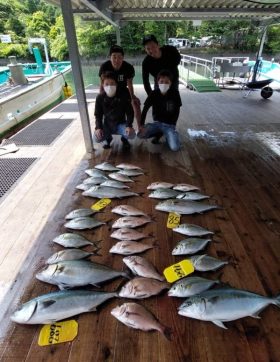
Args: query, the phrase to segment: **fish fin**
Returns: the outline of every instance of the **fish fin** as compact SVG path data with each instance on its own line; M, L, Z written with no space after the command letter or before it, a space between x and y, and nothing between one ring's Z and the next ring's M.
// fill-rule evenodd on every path
M211 322L218 326L224 329L228 329L223 323L222 321L218 320L214 320Z
M92 283L91 285L92 285L97 288L100 288L101 286L97 284Z
M251 315L252 318L261 319L261 317L257 314L261 312L259 311L257 312L256 313Z
M57 302L54 300L48 300L50 301L46 301L42 303L44 308L48 308L49 307L55 303Z
M275 302L274 304L279 307L280 307L280 295L278 295L277 297L276 295Z
M59 289L61 290L65 290L73 288L73 286L66 284L58 284Z

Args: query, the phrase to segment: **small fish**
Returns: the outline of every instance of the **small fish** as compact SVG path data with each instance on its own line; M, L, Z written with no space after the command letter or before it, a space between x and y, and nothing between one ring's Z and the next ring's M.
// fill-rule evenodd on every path
M105 181L106 181L107 177L101 176L93 176L95 177L90 177L86 178L83 182L83 184L91 184L92 186L97 185L99 185Z
M64 250L57 252L47 259L46 263L49 264L53 264L61 261L68 260L77 260L86 258L94 254L92 253L77 249L67 249L65 250Z
M112 212L123 216L139 216L143 215L144 216L148 216L146 213L140 210L133 206L129 205L118 205L112 209Z
M77 184L76 189L77 189L85 191L89 189L95 185L91 184L85 184L83 183L78 185Z
M223 261L205 254L203 255L195 255L188 258L192 263L194 267L195 270L200 271L213 271L229 263L227 261Z
M77 217L79 218L72 219L63 225L67 228L78 230L90 229L98 227L107 223L102 222L90 217Z
M116 180L120 182L135 182L127 176L119 173L120 172L114 172L116 173L111 173L108 175L111 179Z
M136 275L148 278L156 279L162 281L166 280L165 279L162 275L158 273L153 264L143 257L137 256L131 255L133 256L128 256L123 258L123 261L135 275Z
M193 238L190 238L179 241L175 247L172 251L172 255L181 255L194 254L199 251L205 248L207 244L211 241L211 239Z
M180 192L175 190L166 188L167 189L160 188L155 190L148 195L148 197L152 198L161 199L168 199L176 197L180 194Z
M178 314L188 317L205 321L209 321L222 328L227 329L223 322L232 321L249 316L255 318L260 318L259 313L269 305L273 304L280 307L280 295L274 298L267 297L246 291L232 288L220 288L206 291L188 298L178 309Z
M97 244L93 242L90 241L84 237L78 234L74 233L63 233L65 234L61 234L53 239L53 243L54 242L67 248L78 248L90 245L93 246L95 246L97 249Z
M99 186L95 186L83 192L82 195L101 199L104 198L111 198L109 199L117 198L121 199L122 198L134 196L139 196L139 194L134 192L129 191L115 188L113 187Z
M129 177L133 177L143 175L144 173L142 171L138 170L129 170L126 169L118 171L119 174L124 175Z
M76 209L67 214L65 217L66 220L70 220L79 217L83 217L90 216L98 212L90 208L79 208L81 209Z
M115 171L119 171L119 168L118 168L107 162L104 162L95 166L94 167L99 170L106 171L111 171L109 172Z
M57 321L58 321L83 313L95 311L98 306L107 300L117 296L117 293L113 293L82 290L76 290L74 291L59 291L39 296L21 305L11 316L11 320L17 323L24 324L52 324Z
M124 189L131 188L127 185L126 185L123 183L119 181L113 180L106 180L106 181L100 184L100 186L112 187L115 188L120 189Z
M188 297L202 292L210 288L214 285L220 283L220 281L218 280L212 280L200 277L187 277L179 280L175 283L172 286L168 292L169 297L170 296L177 297Z
M122 229L115 230L110 236L119 240L126 241L135 240L139 240L141 239L150 237L152 235L145 235L144 233L134 230L136 229L124 228L120 228Z
M183 215L188 215L197 213L201 213L215 209L219 209L220 207L216 205L211 205L199 202L186 200L172 199L171 199L159 203L155 206L156 210L167 212L174 212Z
M115 307L110 313L121 322L130 327L135 329L139 329L145 331L156 330L163 334L167 339L170 339L170 329L164 326L157 320L153 314L152 314L145 308L139 304L135 303L125 303L120 306Z
M120 241L113 245L109 252L112 253L124 255L131 255L141 253L145 251L154 247L154 245L145 244L140 242L132 241Z
M187 192L185 193L181 193L175 197L178 199L185 200L197 201L206 199L210 198L209 196L196 192Z
M201 236L213 234L215 233L210 231L209 230L197 225L191 224L181 224L171 230L187 236Z
M193 185L188 184L184 183L180 183L182 184L178 184L173 187L173 189L179 191L183 192L187 192L191 191L200 190L199 188Z
M150 190L154 190L162 188L162 189L165 188L171 188L175 185L174 184L166 182L158 181L159 182L150 183L152 184L148 185L147 189Z
M137 277L127 282L121 289L119 293L119 296L125 298L137 299L141 299L148 298L152 296L157 295L163 291L165 289L169 289L169 284L163 281L159 281L155 279L141 277Z
M85 170L85 172L88 176L93 177L98 177L102 176L106 178L107 178L106 174L102 171L97 169L89 169Z
M138 166L128 163L122 163L116 166L116 167L120 169L129 170L139 170L143 172L141 168Z
M118 219L113 223L112 228L134 228L142 226L148 223L152 222L152 221L149 217L143 216L144 217L129 216L125 216Z

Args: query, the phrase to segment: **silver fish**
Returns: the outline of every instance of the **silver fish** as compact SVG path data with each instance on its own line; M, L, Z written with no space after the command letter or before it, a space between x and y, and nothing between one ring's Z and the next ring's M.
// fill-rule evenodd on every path
M109 172L115 171L119 171L119 168L118 168L107 162L103 162L103 163L96 165L94 167L99 170L106 171L111 171Z
M131 170L126 169L118 171L119 174L124 175L129 177L133 177L143 175L144 173L142 171L138 170L133 170L135 169Z
M116 167L120 169L129 170L138 170L142 171L142 169L138 166L128 163L122 163L116 166Z
M83 217L90 216L98 212L90 208L79 208L81 209L76 209L67 214L65 217L66 220L70 220L79 217Z
M160 181L156 182L154 182L148 185L147 189L149 190L153 190L165 188L171 188L175 185L174 184L166 182Z
M192 224L181 224L171 230L187 236L202 236L207 235L214 234L214 233L200 226Z
M227 261L223 261L205 254L203 255L195 255L188 258L192 263L194 267L195 270L200 271L213 271L229 263Z
M12 321L23 324L52 324L57 321L58 321L83 313L95 311L98 306L107 300L117 296L117 293L100 292L83 290L77 290L73 291L59 291L39 296L25 303L17 310L12 314L11 319Z
M167 189L161 188L155 190L148 195L148 197L152 198L161 199L170 199L176 197L180 194L180 192L175 190L166 188Z
M113 187L99 186L95 186L83 192L82 195L101 199L104 198L111 198L109 199L117 198L121 199L122 198L134 196L140 196L137 193L125 190L119 189Z
M111 173L108 175L111 179L116 180L120 182L135 182L127 176L119 173L120 172L114 172L116 173Z
M172 251L172 255L181 255L194 254L199 251L205 248L207 244L211 241L211 239L193 238L190 238L179 241Z
M121 322L130 327L135 329L139 329L145 331L156 330L163 334L167 339L170 339L170 329L164 326L145 308L139 304L133 303L125 303L120 306L115 307L110 313Z
M68 260L77 260L86 258L94 254L89 252L88 252L78 249L68 249L64 250L57 252L47 259L46 263L49 264L53 264L61 261Z
M259 313L269 305L273 304L280 307L280 295L274 298L267 297L246 291L232 288L222 288L218 289L215 289L203 292L189 298L179 307L178 312L181 315L188 317L206 321L210 321L221 328L228 329L222 322L232 321L249 316L255 318L260 318Z
M106 178L107 178L106 173L101 170L95 169L95 168L93 169L89 169L85 170L85 172L88 176L93 177L98 177L102 176Z
M215 205L211 205L199 202L186 200L172 199L161 202L155 206L156 210L158 210L166 212L173 212L184 215L188 215L197 213L201 213L215 209L221 208L219 206Z
M106 180L106 181L100 184L100 186L112 187L115 188L120 189L124 189L131 188L127 185L126 185L123 183L119 181L113 180Z
M126 241L135 240L139 240L141 239L150 237L150 235L145 235L144 233L134 230L136 229L124 228L120 228L122 229L115 230L110 236L119 240Z
M169 285L167 282L159 281L154 279L141 277L137 277L127 282L121 289L119 293L119 296L124 298L141 299L148 298L152 296L157 295L165 289L169 289Z
M140 210L133 206L129 205L118 205L112 209L112 212L123 216L141 216L139 215L147 216L147 214L141 210Z
M95 185L91 184L85 184L83 183L78 185L77 184L76 189L77 189L85 191L89 189Z
M182 183L180 184L178 184L173 187L174 190L177 190L182 192L186 192L190 191L201 190L196 186L190 184Z
M120 276L127 277L127 275L125 272L119 271L112 269L107 266L97 263L89 261L81 260L68 260L49 265L43 270L36 274L36 278L42 281L52 284L57 285L61 289L66 289L83 286L91 284L96 286L100 283L107 281Z
M209 196L196 192L187 192L185 193L181 193L175 197L178 199L185 200L197 201L207 199L209 198Z
M76 230L80 230L89 229L95 228L105 224L106 223L97 220L91 217L80 217L72 219L63 225L67 228L68 228Z
M148 223L152 222L152 220L148 217L144 216L140 217L132 216L125 216L118 219L112 224L112 228L134 228L142 226Z
M90 245L93 246L97 247L97 244L93 242L90 241L84 237L78 234L74 233L63 233L65 234L61 234L53 239L53 243L54 242L67 248L78 248Z
M111 253L119 254L124 255L131 255L141 253L145 251L154 247L154 245L146 244L140 242L132 241L120 241L113 245L109 251Z
M123 258L123 261L135 275L136 275L148 278L156 279L162 281L166 280L165 279L162 275L158 273L153 264L143 257L137 256L131 255L133 256L128 256Z
M210 288L214 285L220 283L219 280L212 280L200 277L187 277L179 280L175 283L172 286L169 290L168 293L169 296L178 297L188 297L202 292Z
M92 186L96 185L100 185L102 183L107 180L107 177L101 176L93 176L95 177L90 177L86 178L83 182L83 184L91 184Z

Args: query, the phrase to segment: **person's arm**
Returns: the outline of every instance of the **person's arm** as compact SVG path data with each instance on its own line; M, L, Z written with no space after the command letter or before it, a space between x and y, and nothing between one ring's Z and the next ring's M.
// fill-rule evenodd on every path
M144 60L142 64L142 76L144 88L148 96L152 91L152 89L149 80L149 71L147 65Z
M134 128L132 127L134 118L134 112L130 101L127 101L126 103L126 107L125 111L126 115L126 127L129 128Z
M95 119L95 129L103 129L103 118L104 114L102 104L103 99L102 99L100 95L98 95L96 99L95 108L95 113L94 111Z
M152 104L151 96L152 95L148 96L144 104L144 105L141 115L141 120L140 124L142 128L145 124L146 116L148 111Z

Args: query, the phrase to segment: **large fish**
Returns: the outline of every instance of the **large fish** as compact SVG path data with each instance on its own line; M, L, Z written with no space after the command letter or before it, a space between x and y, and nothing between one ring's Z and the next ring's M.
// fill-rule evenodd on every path
M117 293L111 293L98 291L77 290L73 291L59 291L39 296L25 303L17 310L12 314L11 319L15 322L23 324L50 324L82 313L95 311L98 306L107 300L117 296Z
M92 184L85 184L84 183L77 185L76 188L77 189L85 191L89 189L94 186L96 185Z
M111 179L116 180L120 182L135 182L127 176L123 174L121 174L118 172L113 172L115 173L111 173L108 175Z
M171 230L187 236L202 236L211 234L215 234L214 233L200 226L193 224L181 224Z
M129 170L139 170L143 172L141 168L140 167L133 164L127 163L120 163L122 164L118 164L116 167L120 169Z
M130 327L135 329L139 329L145 331L156 330L163 334L167 339L170 339L170 329L164 326L156 319L154 315L150 313L147 309L139 304L135 303L125 303L120 306L115 307L110 313L121 322Z
M93 177L89 177L84 180L83 183L84 184L99 185L108 179L107 177L101 176L95 176Z
M189 298L179 307L178 312L181 315L188 317L206 321L210 321L220 327L227 329L223 322L232 321L249 316L255 318L259 318L259 313L269 305L273 304L280 307L280 295L274 298L270 298L243 290L231 288L223 288L219 289L215 289L203 292Z
M111 253L119 254L124 255L131 255L141 253L145 251L154 247L154 245L146 244L140 242L132 241L120 241L113 245L109 251Z
M112 224L112 228L134 228L142 226L148 223L152 222L151 218L144 216L140 217L130 216L125 216L118 219Z
M152 198L161 199L170 199L176 197L180 194L180 192L172 189L166 188L158 188L149 194L148 197Z
M129 177L133 177L143 175L144 173L142 171L138 170L123 169L123 170L118 171L119 174L124 175Z
M94 169L89 169L85 170L85 172L88 176L93 177L98 177L102 176L106 178L107 178L106 174L102 170Z
M126 241L135 240L139 240L145 238L151 237L151 235L147 235L134 229L126 228L120 228L122 229L115 230L110 236L119 240Z
M80 235L75 233L63 233L65 234L61 234L53 239L53 243L54 242L67 248L78 248L90 245L95 247L97 248L98 247L97 242L92 242Z
M80 217L72 219L63 225L67 228L68 228L76 230L80 230L89 229L95 228L105 224L106 223L97 220L91 217Z
M147 188L149 190L153 190L167 188L171 188L175 185L174 184L166 182L160 181L156 182L154 182L148 185Z
M219 280L212 280L200 277L187 277L179 280L175 283L172 286L169 290L168 293L169 296L180 297L188 297L202 292L210 288L214 285L220 283Z
M67 214L65 217L66 220L70 220L79 217L83 217L90 216L98 212L90 208L79 208L81 209L76 209Z
M173 212L184 215L188 215L197 213L201 213L215 209L221 208L219 206L215 205L211 205L199 202L186 200L172 199L161 202L155 206L156 210L158 210L166 212Z
M201 190L196 186L190 184L182 183L180 184L178 184L173 187L174 190L177 190L183 192L188 192L190 191Z
M122 189L126 189L131 188L127 185L126 185L123 183L119 181L113 180L106 180L106 181L101 183L100 186L113 187L113 188Z
M36 274L36 278L42 281L52 284L57 285L61 289L68 289L70 288L84 286L89 284L97 286L98 284L112 279L120 276L127 277L127 274L124 272L115 270L108 267L108 266L93 262L82 260L74 260L68 261L69 260L49 265L43 269L43 270Z
M124 258L123 257L123 262L127 265L132 272L136 275L148 278L156 279L162 281L166 280L165 279L162 275L158 273L153 264L143 257L137 256L131 255L133 256L128 256Z
M96 165L94 167L99 170L106 171L111 171L109 172L115 171L119 171L119 168L118 168L107 162L103 162L103 163Z
M181 193L176 196L177 199L185 200L198 201L206 199L210 198L209 197L209 196L196 192L184 192L186 193Z
M112 209L112 212L123 216L139 216L144 215L142 216L147 216L147 214L141 210L140 210L133 206L129 205L118 205Z
M155 279L141 277L137 277L127 282L121 289L119 293L119 296L125 298L137 299L141 299L148 298L152 296L157 295L165 289L169 289L169 284L163 281L159 281Z
M220 260L216 258L203 254L205 255L195 255L188 258L192 263L196 271L212 271L216 270L225 265L229 263L226 261Z
M207 244L211 241L211 239L193 238L190 238L179 241L172 251L172 255L183 255L194 254L199 251L205 248Z
M109 199L117 198L121 199L122 198L134 196L140 196L137 193L125 190L119 189L113 187L99 186L95 186L83 192L82 195L101 199L104 198L111 198Z
M46 263L49 264L53 264L61 261L70 260L77 260L86 258L94 254L89 252L88 252L78 249L68 249L64 250L57 252L47 259Z

